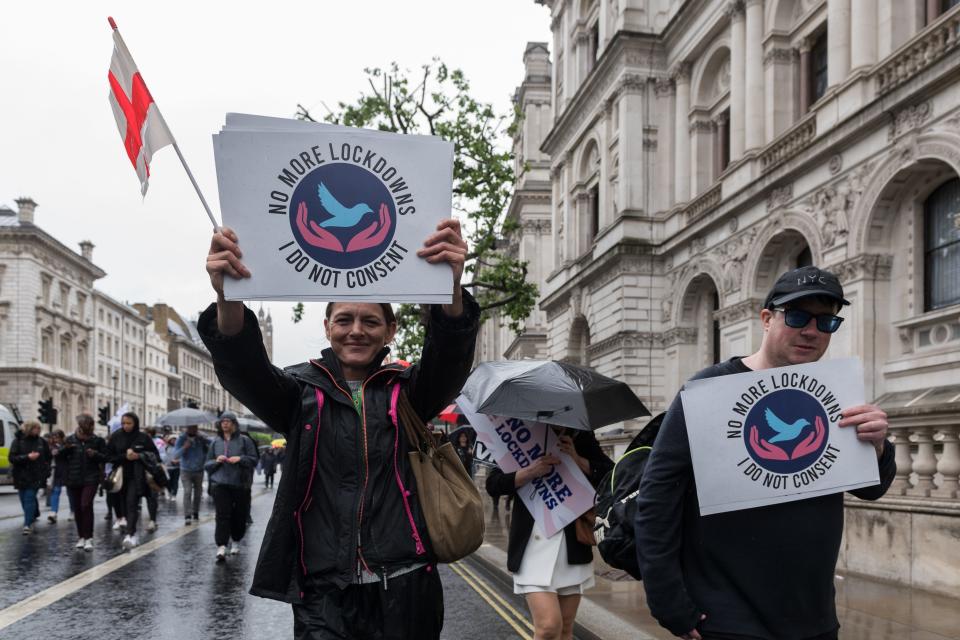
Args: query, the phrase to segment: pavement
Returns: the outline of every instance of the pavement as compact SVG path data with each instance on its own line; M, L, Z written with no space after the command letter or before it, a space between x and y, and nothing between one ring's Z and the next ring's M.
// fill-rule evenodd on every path
M883 582L860 576L847 574L836 576L837 606L841 627L839 640L960 640L960 600L896 584ZM576 635L584 640L675 640L674 636L660 626L649 613L642 584L623 572L606 565L595 550L596 585L585 593L578 611ZM490 575L504 586L512 586L512 580L506 568L506 554L510 515L501 507L500 513L494 515L490 501L484 494L487 523L484 544L472 557L488 569Z

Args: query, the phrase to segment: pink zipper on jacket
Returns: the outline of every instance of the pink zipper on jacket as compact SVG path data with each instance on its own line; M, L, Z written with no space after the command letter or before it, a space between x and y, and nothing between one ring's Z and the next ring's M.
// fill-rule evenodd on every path
M300 563L304 577L307 575L307 569L304 558L305 543L302 524L302 514L311 497L312 486L316 471L318 451L318 447L320 427L320 418L324 402L323 395L319 388L315 387L317 403L317 418L315 432L315 438L313 454L313 460L308 483L304 498L300 506L294 513L300 536ZM311 425L307 424L304 428L309 429Z
M422 540L415 523L409 503L408 499L410 492L406 490L401 478L398 465L399 433L399 424L397 412L397 407L400 390L400 383L395 383L391 395L391 399L389 413L395 428L394 459L394 469L396 482L400 491L411 531L412 538L415 542L417 555L422 555L426 553Z

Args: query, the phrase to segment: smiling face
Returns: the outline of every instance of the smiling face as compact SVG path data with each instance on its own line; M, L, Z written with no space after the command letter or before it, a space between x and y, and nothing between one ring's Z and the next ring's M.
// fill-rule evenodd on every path
M383 310L379 304L367 303L350 303L338 302L333 305L329 316L324 322L326 336L341 365L345 377L349 380L361 380L382 348L393 339L396 332L396 322L388 323L385 318Z
M761 350L770 366L775 367L809 363L817 361L822 357L830 343L831 334L822 332L817 329L815 316L811 318L804 328L792 328L786 325L783 312L765 309L760 312L764 333ZM788 308L801 309L815 315L836 313L836 306L824 300L813 297L797 300L783 305Z

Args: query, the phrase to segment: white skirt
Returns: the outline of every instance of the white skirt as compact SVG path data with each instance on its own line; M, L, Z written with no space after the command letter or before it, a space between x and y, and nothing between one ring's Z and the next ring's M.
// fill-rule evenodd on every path
M535 523L526 547L520 568L513 576L514 594L523 594L537 592L551 592L560 595L572 595L581 594L595 584L593 566L593 562L581 565L570 565L567 560L567 549L564 532L559 531L551 537L546 537Z

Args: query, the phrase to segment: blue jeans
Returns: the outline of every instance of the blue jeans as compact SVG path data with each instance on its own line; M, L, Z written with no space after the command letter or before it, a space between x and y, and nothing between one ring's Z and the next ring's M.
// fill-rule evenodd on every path
M53 514L57 514L59 509L59 502L61 494L62 489L62 485L53 485L50 495L50 512Z
M29 489L20 489L18 492L24 516L24 526L27 527L32 525L39 515L39 507L37 499L38 490L34 487Z

